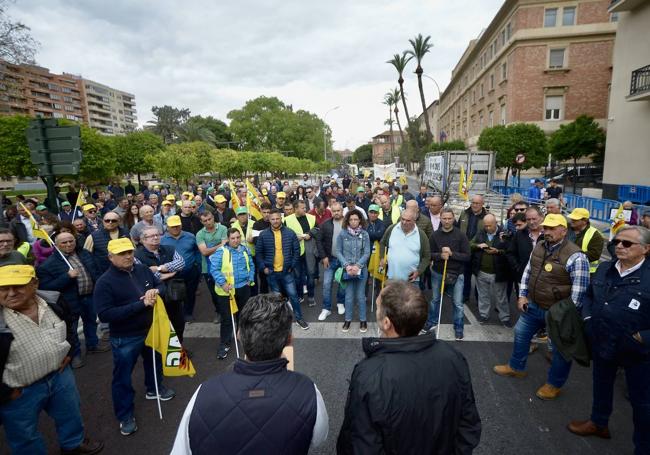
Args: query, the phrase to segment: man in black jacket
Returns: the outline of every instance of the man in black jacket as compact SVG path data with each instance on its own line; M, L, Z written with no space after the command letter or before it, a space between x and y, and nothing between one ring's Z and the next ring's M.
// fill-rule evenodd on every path
M318 318L319 322L325 320L331 313L331 299L332 287L335 272L341 265L336 257L335 252L336 242L342 229L343 215L343 210L342 206L338 201L329 206L332 213L332 217L321 224L318 229L315 236L318 255L321 259L324 271L323 284L323 307ZM341 286L338 286L336 299L338 314L344 314L345 310L344 305L345 293Z
M538 240L543 240L543 232L541 224L544 219L538 207L532 206L527 208L525 213L527 226L525 229L517 231L512 238L506 256L517 285L520 281L524 270L530 258L531 253Z
M387 284L378 297L376 315L382 338L364 338L362 344L367 357L355 366L351 379L344 419L337 443L337 454L376 454L380 453L409 454L470 454L479 443L482 424L475 404L469 368L464 357L447 343L435 339L434 334L417 336L427 317L427 303L419 289L405 282L394 281Z

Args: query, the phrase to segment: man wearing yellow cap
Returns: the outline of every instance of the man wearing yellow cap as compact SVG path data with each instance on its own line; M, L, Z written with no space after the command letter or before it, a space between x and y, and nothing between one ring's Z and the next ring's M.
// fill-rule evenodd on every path
M134 245L127 237L109 241L108 248L110 267L96 282L93 296L100 321L109 323L110 339L114 361L112 384L112 396L114 412L118 420L121 434L127 436L138 430L134 415L134 401L135 393L131 381L131 376L139 357L143 358L146 391L145 398L149 400L157 400L151 347L145 346L145 339L153 321L153 307L160 292L165 287L162 283L147 266L134 262ZM162 385L162 371L160 354L156 353L156 366L159 395L161 402L170 400L176 395L173 390Z
M94 204L90 203L82 206L83 218L86 223L87 229L89 233L91 233L99 229L100 226L98 217L97 216L97 208Z
M80 400L73 373L69 366L71 351L72 329L65 321L69 319L67 309L56 293L37 292L38 284L34 268L28 265L9 265L0 268L0 420L3 424L9 449L16 454L47 454L46 446L38 429L39 412L45 410L55 421L59 446L62 454L94 454L102 451L103 443L90 441L84 437L84 430L80 409Z
M598 230L594 227L590 225L590 215L588 210L584 208L575 208L568 216L572 230L575 235L574 243L585 253L590 263L590 273L595 273L604 247L604 239Z
M215 197L216 209L214 215L216 221L227 228L230 228L231 224L236 217L234 211L227 206L228 202L227 198L223 194L219 194Z
M587 257L575 244L566 239L567 225L565 217L560 214L548 214L542 224L544 228L544 241L538 241L531 254L530 260L524 270L520 285L518 307L522 313L515 326L513 352L508 364L495 366L494 371L497 375L521 378L526 376L525 368L531 340L537 331L546 326L546 313L554 305L569 298L578 309L581 305L589 284L589 265ZM542 400L551 400L557 397L570 372L571 362L566 360L555 348L547 381L535 394Z

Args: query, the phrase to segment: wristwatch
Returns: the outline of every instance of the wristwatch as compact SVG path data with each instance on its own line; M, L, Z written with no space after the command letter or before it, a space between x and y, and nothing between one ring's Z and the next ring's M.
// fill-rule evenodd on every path
M158 265L156 269L158 273L161 273L161 267L159 266Z

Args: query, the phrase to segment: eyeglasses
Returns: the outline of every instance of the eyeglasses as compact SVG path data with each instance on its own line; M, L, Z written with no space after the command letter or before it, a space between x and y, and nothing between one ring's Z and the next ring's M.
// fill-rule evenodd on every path
M515 208L514 211L517 212L525 212L526 210L526 208Z
M120 221L117 219L104 219L103 221L107 223L117 223Z
M637 242L633 242L629 240L615 239L614 238L613 243L616 247L617 246L620 244L623 248L629 248L633 245L637 245L641 243Z
M144 236L145 239L158 238L160 238L160 235L158 234L154 234L150 235Z
M88 210L88 213L95 213L98 211L96 210L92 209L94 210Z

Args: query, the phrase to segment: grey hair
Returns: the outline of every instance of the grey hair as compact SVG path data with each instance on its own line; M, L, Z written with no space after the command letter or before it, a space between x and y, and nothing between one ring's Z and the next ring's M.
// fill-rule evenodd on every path
M549 198L546 202L545 204L547 208L550 205L556 206L560 207L561 205L559 199L555 198Z
M281 294L260 294L249 299L241 311L239 318L238 336L244 347L244 351L248 359L252 361L265 361L279 358L283 349L287 344L291 333L292 317L292 311Z
M161 233L159 228L154 225L155 226L145 226L141 231L140 237L141 236L143 239L145 236L145 232L149 231L154 230L159 234Z
M626 225L618 230L617 235L621 232L632 230L636 231L639 235L640 243L644 246L650 245L650 229L646 228L642 226L634 225Z

